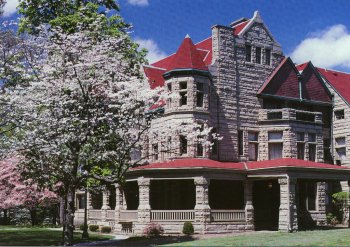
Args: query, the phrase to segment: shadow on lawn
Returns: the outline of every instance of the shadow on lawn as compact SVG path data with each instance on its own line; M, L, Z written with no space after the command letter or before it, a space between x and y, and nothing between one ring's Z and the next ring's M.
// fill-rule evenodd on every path
M131 246L135 247L142 246L154 246L168 244L174 243L178 243L197 240L192 236L161 236L157 237L132 237L128 239L122 240L111 240L106 242L104 241L100 243L96 242L93 245L94 246ZM88 246L93 246L91 244Z

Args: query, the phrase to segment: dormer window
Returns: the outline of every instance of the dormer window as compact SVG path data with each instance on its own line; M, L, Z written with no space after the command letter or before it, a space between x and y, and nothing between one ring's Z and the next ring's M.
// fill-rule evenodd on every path
M265 64L267 65L271 65L271 50L269 49L265 49Z
M261 47L256 47L255 51L256 49L256 54L255 61L257 64L261 64Z
M245 52L246 60L247 62L251 62L251 45L246 44L245 47Z

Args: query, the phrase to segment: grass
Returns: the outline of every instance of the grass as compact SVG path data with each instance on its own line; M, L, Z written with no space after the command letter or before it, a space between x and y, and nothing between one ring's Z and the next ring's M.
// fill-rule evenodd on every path
M234 236L216 237L186 242L171 244L165 246L350 246L350 229L338 229L336 230L326 230L304 231L293 233L269 232L255 232Z
M61 245L62 235L62 230L57 229L53 230L48 229L44 228L25 228L19 227L17 228L9 226L0 226L0 246L56 246ZM81 239L81 232L74 232L74 243L89 242L112 239L113 236L94 233L89 233L89 237L90 237L88 241Z

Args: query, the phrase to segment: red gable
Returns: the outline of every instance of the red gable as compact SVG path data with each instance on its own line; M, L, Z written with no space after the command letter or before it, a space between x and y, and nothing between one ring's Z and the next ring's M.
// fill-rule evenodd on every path
M332 99L330 94L327 88L324 84L321 77L320 77L319 73L314 67L311 62L309 62L302 72L302 90L301 88L302 94L302 98L304 99L316 101L326 102L331 103Z
M323 81L318 72L314 67L311 62L306 63L301 65L297 68L289 57L283 60L264 84L259 91L258 94L265 95L283 97L313 101L328 103L332 103L331 95L329 91ZM298 68L301 72L299 74ZM301 79L298 79L300 75Z
M300 96L299 88L298 73L293 63L289 57L286 57L275 70L259 91L258 94L264 94L277 96L284 97L295 98L299 98Z

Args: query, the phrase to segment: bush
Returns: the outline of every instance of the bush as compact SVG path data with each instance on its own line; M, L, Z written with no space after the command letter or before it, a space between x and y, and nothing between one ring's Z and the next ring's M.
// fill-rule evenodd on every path
M84 229L84 224L81 224L79 227L79 228L82 232Z
M330 225L334 226L338 224L339 224L339 222L336 216L331 213L329 213L328 215L327 213L326 220L328 225Z
M153 223L149 224L143 231L144 235L149 236L159 236L163 234L164 232L164 230L162 226L158 224Z
M111 229L112 230L110 226L102 226L101 229L101 233L111 233Z
M194 228L192 223L190 222L185 222L183 226L183 231L182 229L183 234L190 235L194 234Z
M89 230L92 232L97 232L99 230L99 226L97 225L89 225Z

